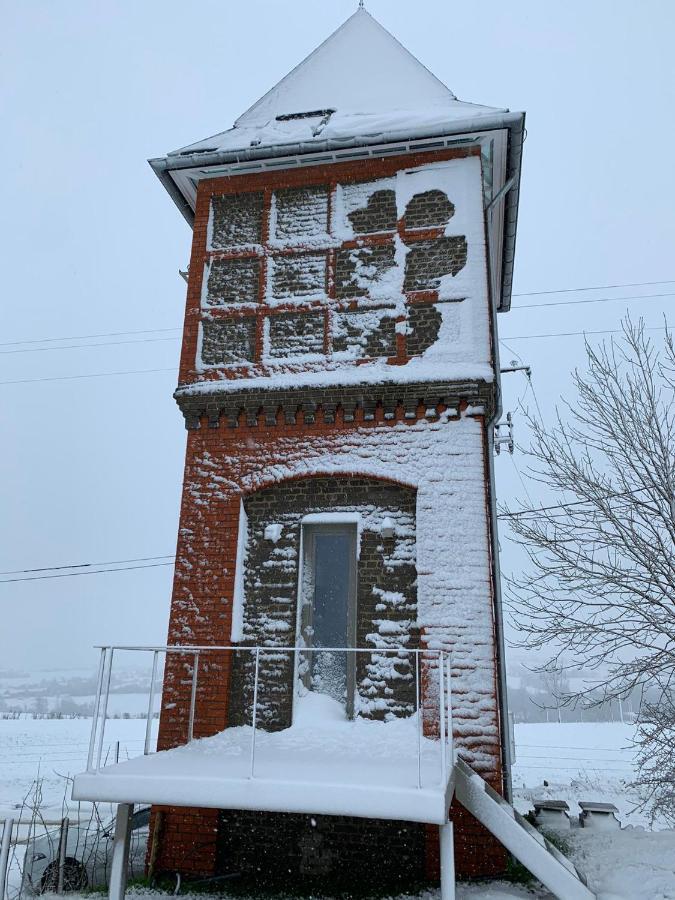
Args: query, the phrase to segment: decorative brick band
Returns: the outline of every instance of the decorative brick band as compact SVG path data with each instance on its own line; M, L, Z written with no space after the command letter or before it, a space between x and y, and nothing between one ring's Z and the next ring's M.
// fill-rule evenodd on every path
M442 410L478 407L489 417L495 408L495 384L482 381L441 382L295 388L291 389L211 390L205 395L179 387L174 396L184 416L187 429L199 429L206 418L209 428L218 428L223 418L231 429L242 426L257 427L260 419L268 426L276 425L281 415L285 424L296 424L298 415L302 415L305 424L314 424L318 419L332 424L341 416L344 423L375 420L380 409L385 420L401 418L405 420L436 419Z

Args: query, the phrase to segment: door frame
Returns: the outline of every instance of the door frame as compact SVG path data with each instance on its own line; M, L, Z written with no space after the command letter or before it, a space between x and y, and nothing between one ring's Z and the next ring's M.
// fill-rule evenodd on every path
M319 533L325 534L351 532L352 542L352 562L348 571L347 631L347 647L356 647L358 591L358 566L361 526L361 516L357 513L336 513L311 514L304 516L299 525L300 531L297 592L296 647L310 645L306 638L306 629L311 624L313 608L313 596L310 603L305 604L304 591L305 575L314 551L312 538ZM356 653L349 653L347 657L347 686L346 711L348 720L353 718L356 686ZM294 668L293 707L293 719L295 718L296 704L302 684L308 690L304 675L300 676L300 651L295 654Z

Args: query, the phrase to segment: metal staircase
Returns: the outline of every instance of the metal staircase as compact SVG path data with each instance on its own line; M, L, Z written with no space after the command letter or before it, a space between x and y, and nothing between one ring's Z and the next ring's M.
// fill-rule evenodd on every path
M460 803L486 828L540 881L560 900L593 900L597 896L588 888L585 876L538 831L461 759L457 759L454 767L456 796Z

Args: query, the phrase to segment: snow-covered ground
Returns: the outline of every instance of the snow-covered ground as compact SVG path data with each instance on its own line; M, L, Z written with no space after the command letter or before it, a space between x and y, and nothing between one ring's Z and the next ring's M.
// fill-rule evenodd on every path
M0 719L0 820L9 815L15 816L37 777L42 780L43 814L45 818L60 819L63 801L71 795L69 778L86 768L91 722L90 718L64 719L33 719L30 715L17 719ZM124 759L141 754L144 746L146 721L142 719L120 719L110 719L106 725L103 758L113 759L119 742L119 758ZM153 724L153 737L156 733L157 720Z
M616 803L623 825L647 826L646 816L630 811L636 799L625 785L633 772L633 753L630 747L632 726L609 723L550 724L516 725L517 764L513 773L517 807L523 811L530 807L533 799L544 797L567 799L573 815L578 812L578 800L601 800ZM0 818L16 812L39 770L44 780L43 793L47 816L58 818L68 787L67 776L81 771L86 764L90 719L58 720L24 718L9 720L0 718ZM586 874L601 900L675 900L675 832L664 830L651 831L637 828L607 833L571 829L568 837L575 861ZM119 719L108 722L105 745L111 750L119 739L121 759L142 753L146 722L141 719ZM460 886L458 900L499 900L550 896L545 893L534 894L517 885ZM414 900L438 900L437 892L427 892ZM148 900L148 896L135 893L132 898ZM152 894L153 900L163 900L162 895Z

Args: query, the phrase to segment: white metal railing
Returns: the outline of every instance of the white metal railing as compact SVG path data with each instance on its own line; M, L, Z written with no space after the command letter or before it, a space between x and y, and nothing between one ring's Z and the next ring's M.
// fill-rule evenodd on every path
M293 678L298 683L298 656L325 653L365 654L373 657L393 655L399 658L414 658L414 706L418 716L417 741L417 787L422 788L423 741L428 737L437 738L439 749L440 783L444 787L448 778L448 749L450 753L450 765L454 765L451 677L451 660L448 651L424 648L412 649L402 647L334 648L299 646L157 646L101 645L97 684L87 762L87 772L98 772L107 765L102 760L113 665L115 654L130 652L153 655L148 698L143 755L151 754L152 732L161 656L166 660L175 655L191 658L190 696L187 711L187 743L193 740L198 698L200 659L208 654L237 653L250 654L253 664L252 699L250 717L252 730L250 752L249 777L255 778L256 740L260 683L260 664L265 655L291 654L293 658ZM437 693L437 707L432 701Z

